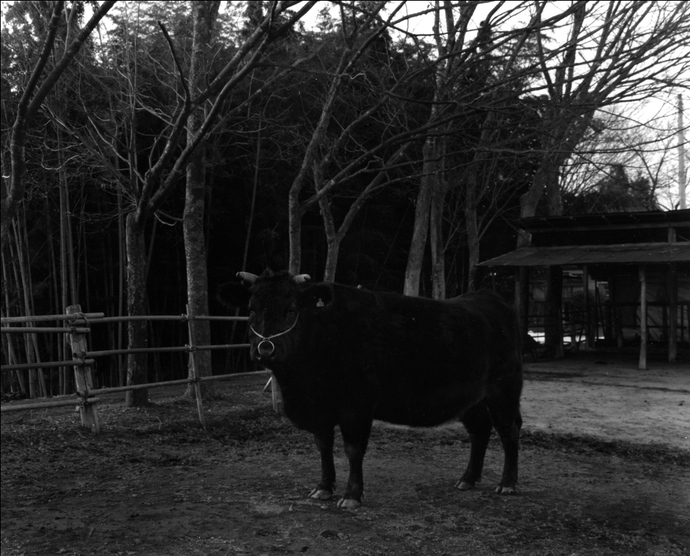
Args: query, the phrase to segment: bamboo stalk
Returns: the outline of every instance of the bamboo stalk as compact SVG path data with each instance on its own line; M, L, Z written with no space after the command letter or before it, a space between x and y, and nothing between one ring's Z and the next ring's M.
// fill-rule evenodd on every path
M19 244L16 219L14 220L10 228L12 233L12 237L14 241L9 242L9 247L12 258L12 266L15 283L19 297L25 302L25 280L23 268L23 258ZM28 391L30 399L36 397L35 386L35 367L27 370L26 375L26 380L28 384ZM24 355L26 361L33 363L33 353L30 348L29 341L24 334L22 338L24 346ZM25 307L25 312L29 313L29 309Z

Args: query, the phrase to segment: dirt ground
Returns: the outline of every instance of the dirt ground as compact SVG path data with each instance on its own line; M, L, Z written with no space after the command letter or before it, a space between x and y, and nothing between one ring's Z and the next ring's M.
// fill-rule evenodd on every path
M207 432L200 430L194 405L176 398L181 391L150 391L155 404L141 410L125 410L115 397L98 406L103 432L96 436L80 427L78 416L70 408L2 414L2 555L120 555L183 556L311 554L316 555L615 555L690 555L690 372L686 365L650 363L651 371L639 372L632 363L591 357L527 364L524 390L519 495L505 498L491 493L501 471L502 452L496 439L490 445L483 483L474 491L461 492L452 488L464 468L469 449L466 433L456 424L429 430L409 429L376 423L365 463L365 496L362 507L353 511L336 509L336 501L312 501L305 498L318 479L319 463L311 438L272 412L269 395L262 393L265 375L221 383L221 399L205 402ZM341 448L336 455L341 484L348 469Z

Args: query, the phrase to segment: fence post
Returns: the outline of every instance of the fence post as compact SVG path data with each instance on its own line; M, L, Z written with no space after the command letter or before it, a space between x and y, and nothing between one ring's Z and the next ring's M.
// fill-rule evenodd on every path
M283 407L282 394L273 374L272 375L272 371L270 377L263 389L263 393L270 387L271 388L272 404L273 409L277 414L283 415Z
M204 431L206 431L205 417L203 411L202 391L199 378L196 357L196 349L194 341L193 316L190 313L189 304L186 307L186 317L188 325L191 371L199 419Z
M73 360L79 363L74 366L75 380L77 393L81 399L79 407L81 422L84 427L88 427L96 433L100 432L100 428L97 411L95 403L89 400L89 393L93 388L93 381L90 365L83 363L86 358L87 346L86 335L82 333L77 333L75 325L83 319L84 323L88 325L87 320L83 317L71 322L72 332L69 333L69 337ZM72 305L67 307L66 312L69 315L82 313L80 305Z

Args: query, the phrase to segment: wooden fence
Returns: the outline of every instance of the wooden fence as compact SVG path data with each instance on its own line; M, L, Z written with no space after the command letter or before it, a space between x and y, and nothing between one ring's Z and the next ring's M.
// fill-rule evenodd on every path
M82 425L96 432L100 430L96 405L99 400L98 395L192 383L195 389L198 415L203 428L205 424L200 383L257 374L258 372L225 374L199 377L196 361L196 352L202 350L229 349L244 349L250 347L247 343L200 346L194 345L192 330L193 322L198 320L221 321L246 321L248 317L197 316L188 314L176 315L153 315L133 317L107 317L102 313L82 313L79 304L67 307L66 314L25 317L14 317L2 318L1 333L63 333L67 335L72 353L72 360L2 365L1 372L20 370L74 366L76 393L72 396L60 396L48 401L21 404L1 405L0 412L19 411L75 405L79 408ZM92 371L97 357L156 352L186 352L190 354L190 376L184 379L97 389L93 387ZM163 320L187 322L189 344L183 346L104 350L88 350L87 338L92 325L113 322L125 322L133 320ZM23 325L50 321L64 322L63 326L10 326L17 323Z

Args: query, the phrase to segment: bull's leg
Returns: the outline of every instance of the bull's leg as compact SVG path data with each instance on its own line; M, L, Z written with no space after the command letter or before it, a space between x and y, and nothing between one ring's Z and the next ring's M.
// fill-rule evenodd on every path
M488 403L493 424L499 435L504 451L504 465L502 478L495 491L499 494L516 494L515 488L518 478L518 464L519 436L522 420L519 409L519 389L516 394L504 397L500 400L492 400Z
M335 487L335 483L336 475L333 456L334 429L323 432L315 433L314 437L316 445L320 453L321 463L321 479L317 487L310 492L309 497L314 499L325 500L331 498Z
M464 425L469 433L471 445L469 462L465 471L460 480L456 483L455 488L462 490L468 490L475 487L476 482L480 481L482 473L485 455L490 437L492 428L491 418L489 413L488 408L484 402L481 402L470 408L463 416L462 421Z
M372 420L367 422L351 423L345 423L341 422L341 431L344 443L344 448L349 464L349 475L347 484L343 498L338 503L338 508L354 509L360 506L363 492L363 461L367 446L371 430Z

